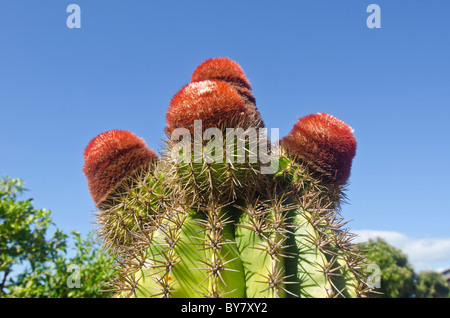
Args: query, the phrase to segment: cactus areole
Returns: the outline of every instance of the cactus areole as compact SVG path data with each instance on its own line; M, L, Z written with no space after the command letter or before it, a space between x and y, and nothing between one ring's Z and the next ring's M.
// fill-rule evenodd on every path
M102 133L89 143L84 153L85 164L83 169L93 199L97 207L98 234L104 245L115 255L117 275L109 284L117 297L177 297L188 298L211 297L257 298L266 297L366 297L370 291L363 268L364 261L351 242L353 235L343 227L346 223L340 215L340 205L356 151L356 141L349 126L331 115L319 113L300 118L289 134L278 142L264 135L264 124L256 105L249 81L239 65L227 57L206 60L193 73L191 80L174 95L167 109L164 148L158 156L143 140L129 131L113 130ZM274 168L263 174L262 166Z

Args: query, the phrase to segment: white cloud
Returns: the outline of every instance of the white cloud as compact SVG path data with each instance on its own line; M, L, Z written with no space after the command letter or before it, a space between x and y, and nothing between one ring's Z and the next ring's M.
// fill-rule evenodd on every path
M391 245L402 250L402 252L408 255L408 259L416 271L431 269L438 271L448 268L450 268L450 238L412 238L402 233L391 231L365 230L355 230L352 232L358 235L354 241L355 243L364 242L379 237L384 239Z

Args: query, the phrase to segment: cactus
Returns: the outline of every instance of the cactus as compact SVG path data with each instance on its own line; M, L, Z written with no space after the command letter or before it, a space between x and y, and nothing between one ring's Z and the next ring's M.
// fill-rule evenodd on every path
M365 283L364 260L350 242L353 236L345 227L346 223L340 215L340 205L345 196L345 189L356 150L356 142L351 128L335 117L321 113L309 115L299 119L289 134L280 141L279 147L263 134L255 143L245 134L233 139L237 131L246 132L263 128L264 124L251 91L251 86L242 69L237 63L226 57L206 60L194 72L189 83L180 89L171 100L166 116L165 147L158 157L140 138L128 131L115 130L102 133L90 142L84 153L85 163L83 171L87 177L89 189L97 208L98 233L104 244L116 257L116 278L108 284L118 297L235 297L366 297L371 290ZM268 142L270 158L276 158L273 173L261 173L264 163L248 159Z

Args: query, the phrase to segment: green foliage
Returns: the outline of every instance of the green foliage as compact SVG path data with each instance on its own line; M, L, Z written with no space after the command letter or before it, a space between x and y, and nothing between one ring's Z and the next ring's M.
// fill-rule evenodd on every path
M47 240L46 237L47 231L50 225L54 225L50 218L50 211L45 209L37 210L33 208L32 199L21 201L17 201L17 195L24 193L23 181L19 179L11 179L8 176L0 180L0 218L1 222L0 243L0 270L6 272L10 271L12 266L27 261L33 270L47 260L55 260L59 251L67 249L66 240L67 236L57 229L52 237Z
M429 271L425 271L419 272L417 276L416 293L416 298L450 298L450 286L442 274L431 270Z
M0 180L0 297L110 297L112 293L100 293L102 283L109 280L113 271L107 268L112 266L113 260L100 247L94 238L94 234L90 233L84 240L79 233L72 231L70 236L64 233L56 227L50 216L51 212L45 209L34 209L32 199L22 201L17 199L25 190L21 179L12 179L7 176ZM69 258L69 238L74 242L73 256ZM54 235L49 234L51 227Z
M360 249L365 251L369 263L378 265L381 270L381 286L374 291L381 293L379 296L389 298L408 298L414 295L415 274L412 265L408 263L407 255L405 255L401 250L389 245L384 239L376 239L360 245Z
M14 280L9 288L9 294L7 297L35 298L39 297L58 298L80 298L111 297L113 293L103 293L99 291L103 289L102 283L110 279L111 271L107 267L112 265L112 261L95 242L93 232L84 240L78 232L71 232L72 238L75 242L75 254L72 258L67 258L66 253L59 253L58 257L53 261L44 263L32 271L27 270L22 273Z
M369 240L367 243L359 244L359 248L363 251L367 258L369 263L377 265L381 271L381 278L380 287L373 291L380 293L374 297L397 298L446 298L450 297L450 286L441 273L433 271L426 271L416 274L411 264L409 264L407 256L401 250L389 245L384 239L378 238L375 240Z

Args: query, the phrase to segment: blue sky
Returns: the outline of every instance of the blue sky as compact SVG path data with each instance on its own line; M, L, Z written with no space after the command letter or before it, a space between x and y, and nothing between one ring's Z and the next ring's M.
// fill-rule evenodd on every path
M2 2L0 13L0 176L8 175L24 179L37 208L49 208L57 226L68 232L73 228L85 234L94 228L94 208L82 170L84 148L93 137L109 129L127 129L144 138L149 146L157 151L161 149L165 115L171 97L188 81L195 67L207 58L225 56L232 58L242 66L252 85L257 104L268 128L279 128L281 138L288 133L298 117L317 112L329 113L345 121L354 129L358 144L348 191L349 202L343 207L342 216L353 221L348 224L363 240L378 234L406 251L417 269L450 267L449 147L450 87L450 2L445 0L391 1L332 0L322 1L128 1L85 0L57 1L11 0ZM66 7L73 2L81 7L81 29L68 29ZM381 29L368 29L366 7L373 2L381 7Z

